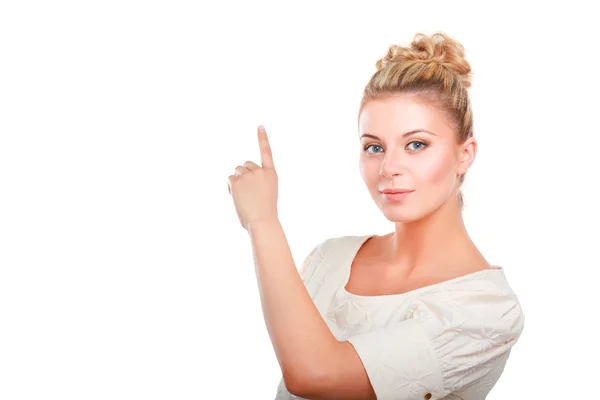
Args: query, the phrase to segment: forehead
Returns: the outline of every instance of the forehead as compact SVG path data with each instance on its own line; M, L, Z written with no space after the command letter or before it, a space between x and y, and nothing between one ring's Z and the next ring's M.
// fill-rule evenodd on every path
M433 132L440 136L453 135L453 130L445 113L436 107L411 94L395 94L388 96L368 101L364 106L359 119L359 134L368 133L384 138L391 138L415 129L425 129Z

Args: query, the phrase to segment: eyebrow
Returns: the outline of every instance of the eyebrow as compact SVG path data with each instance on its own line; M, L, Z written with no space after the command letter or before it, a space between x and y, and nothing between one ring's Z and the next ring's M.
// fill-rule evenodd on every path
M421 132L423 132L436 136L438 135L430 131L423 129L416 129L411 131L410 131L403 134L402 137L407 137L415 134ZM374 139L381 140L379 137L368 133L364 133L360 138L361 139L364 137L369 137Z

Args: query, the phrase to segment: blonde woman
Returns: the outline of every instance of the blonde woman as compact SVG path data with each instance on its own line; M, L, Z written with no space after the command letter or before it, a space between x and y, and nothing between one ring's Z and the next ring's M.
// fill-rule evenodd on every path
M268 140L262 125L258 133L262 166L249 161L236 168L228 183L239 218L251 239L265 321L283 374L275 399L454 399L471 400L484 399L500 377L510 354L524 327L524 316L517 297L508 284L503 268L489 264L471 240L463 222L461 185L476 156L477 143L473 135L473 118L468 94L470 67L461 44L441 32L430 36L417 34L409 47L393 46L376 64L377 69L365 88L358 114L358 140L360 147L360 171L368 192L385 217L396 225L389 234L333 237L317 244L297 270L277 214L277 177Z

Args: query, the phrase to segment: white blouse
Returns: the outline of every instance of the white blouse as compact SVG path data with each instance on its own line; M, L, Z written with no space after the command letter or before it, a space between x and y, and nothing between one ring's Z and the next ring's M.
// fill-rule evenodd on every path
M524 326L524 315L517 297L508 284L502 268L487 269L400 294L369 296L351 294L344 289L350 277L351 264L363 243L374 235L331 237L316 246L305 259L300 271L302 279L316 306L334 335L340 341L346 340L353 345L364 366L378 400L415 400L430 399L475 400L484 399L501 376L512 347L520 336ZM289 393L281 378L275 400L302 399Z

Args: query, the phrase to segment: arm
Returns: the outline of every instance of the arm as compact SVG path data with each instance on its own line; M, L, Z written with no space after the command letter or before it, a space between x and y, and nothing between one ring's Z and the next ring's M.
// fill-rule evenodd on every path
M256 271L265 321L281 368L286 388L294 395L312 400L398 398L408 400L439 399L487 377L503 360L520 335L524 320L516 296L488 288L488 296L481 296L480 292L457 287L454 293L447 292L443 298L430 297L426 302L419 302L419 318L398 319L383 325L377 324L341 342L334 337L310 297L296 269L282 228L278 220L274 219L269 222L251 224L248 231L252 242ZM446 299L449 295L461 303L460 309Z
M253 249L254 260L262 307L267 329L282 371L283 379L288 390L297 396L318 399L350 398L350 393L356 394L356 399L376 399L363 366L354 349L348 342L340 342L335 338L316 307L298 273L286 238L280 222L275 219L249 225L248 230Z

